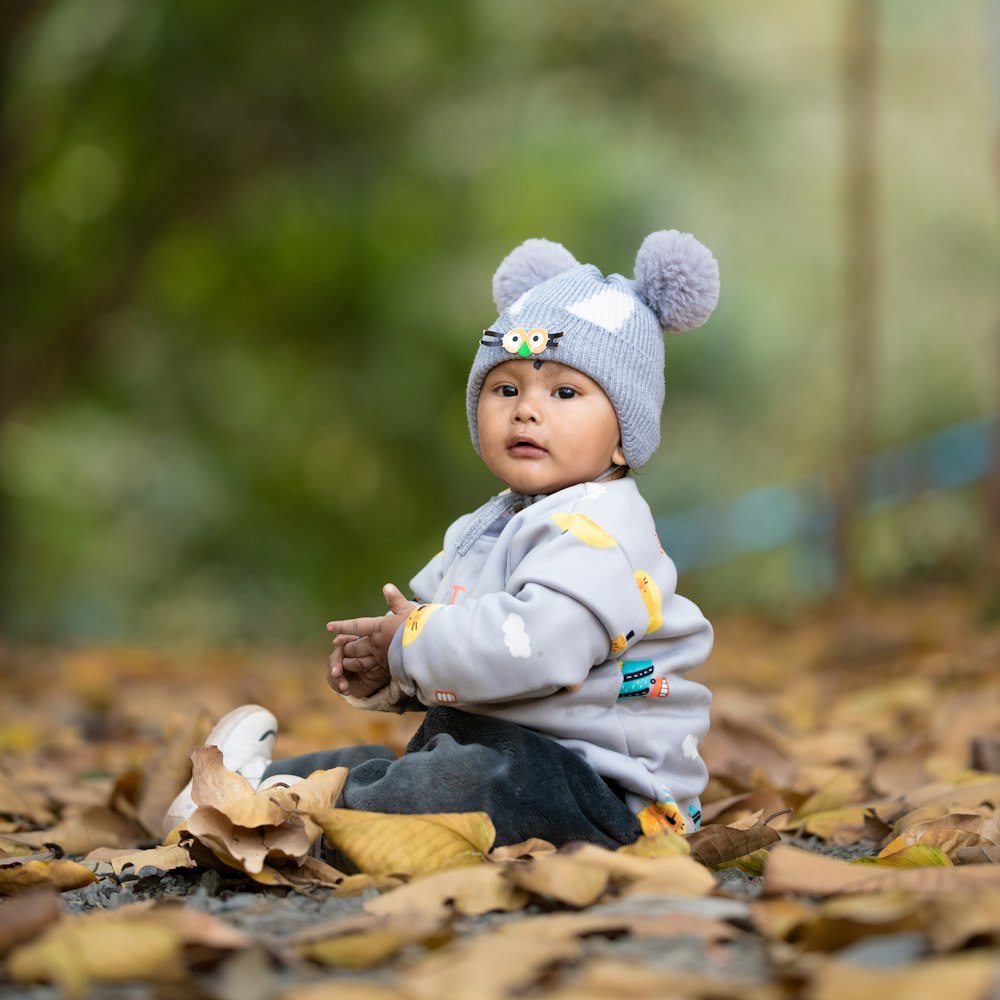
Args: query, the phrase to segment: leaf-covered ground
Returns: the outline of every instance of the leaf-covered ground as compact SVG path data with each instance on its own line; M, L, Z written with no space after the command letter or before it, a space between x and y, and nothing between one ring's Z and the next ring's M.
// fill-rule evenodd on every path
M925 592L834 608L791 626L733 619L717 622L717 651L702 675L715 692L713 729L704 749L712 771L703 831L688 839L662 834L615 853L580 844L557 851L540 841L494 851L491 825L484 815L389 817L333 809L343 773L323 771L301 785L257 794L223 767L216 751L197 750L215 717L246 701L266 703L280 718L279 755L359 742L405 743L418 720L351 711L325 689L323 646L310 658L279 653L160 654L146 649L4 650L0 730L0 992L4 997L186 997L299 1000L329 996L353 1000L536 997L883 998L947 996L947 1000L1000 998L1000 629L987 623L970 593ZM165 808L194 762L199 808L189 822L164 837L158 827ZM321 833L337 853L314 856Z

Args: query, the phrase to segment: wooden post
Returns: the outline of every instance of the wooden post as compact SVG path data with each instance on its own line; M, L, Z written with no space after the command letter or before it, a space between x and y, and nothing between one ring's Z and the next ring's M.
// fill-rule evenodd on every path
M843 57L843 99L845 127L844 251L845 255L841 421L843 432L838 478L835 484L836 504L835 554L840 592L850 591L857 583L857 570L851 556L851 532L863 500L865 458L871 450L877 333L877 238L875 159L875 96L877 63L876 0L846 0Z

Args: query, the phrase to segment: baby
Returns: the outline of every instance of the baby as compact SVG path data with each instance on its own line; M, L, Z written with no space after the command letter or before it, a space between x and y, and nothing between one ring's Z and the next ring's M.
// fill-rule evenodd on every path
M390 614L333 621L326 627L336 635L327 678L332 688L357 707L385 711L424 710L424 721L400 758L383 746L352 747L270 762L277 720L260 706L244 706L223 719L210 736L229 766L255 783L337 766L350 767L341 807L395 813L486 811L496 825L498 846L540 837L558 844L581 839L613 847L664 827L683 833L697 829L707 773L698 751L709 724L710 693L686 674L707 659L712 643L711 627L698 608L675 592L676 571L656 535L652 515L629 472L645 464L657 448L663 396L663 330L680 332L704 324L718 301L718 266L708 250L688 234L662 230L647 237L636 256L635 281L578 263L562 245L529 239L504 259L492 280L499 316L481 338L467 385L467 412L473 443L487 467L509 488L447 529L442 550L411 582L413 602L390 584L383 590ZM189 787L178 797L164 823L169 830L192 810Z

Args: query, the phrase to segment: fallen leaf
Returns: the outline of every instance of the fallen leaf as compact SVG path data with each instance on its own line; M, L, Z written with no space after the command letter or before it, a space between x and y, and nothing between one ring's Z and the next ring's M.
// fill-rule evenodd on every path
M864 967L841 961L825 963L818 968L812 979L810 997L820 1000L885 1000L889 998L906 998L910 1000L936 1000L945 996L950 1000L985 1000L994 982L997 968L995 955L973 954L930 959L914 965L887 969Z
M378 915L398 915L416 914L443 917L455 912L465 915L477 915L494 911L507 912L522 909L529 900L528 893L505 875L507 868L498 864L469 866L446 870L417 878L405 885L367 901L364 906L367 912Z
M44 830L27 832L17 835L25 842L39 847L50 844L58 845L65 853L84 855L98 847L130 847L147 839L146 832L135 820L126 817L106 806L92 806L78 814L67 816L55 826Z
M713 868L771 846L781 840L780 834L769 826L758 824L748 829L735 829L723 826L709 825L692 834L687 838L690 848L691 856L707 867Z
M547 841L537 838L532 838L518 844L495 847L490 853L490 860L496 861L513 860L553 853L557 850L554 845Z
M932 866L943 867L952 867L952 863L947 853L941 849L922 843L906 846L893 853L883 853L874 858L863 858L855 859L852 863L861 865L865 864L880 867L903 868L928 867Z
M0 862L0 895L19 895L36 890L41 887L52 887L61 891L76 889L98 881L90 870L76 862L64 859L54 860L22 860Z
M684 855L691 855L692 849L689 838L680 835L668 829L660 829L653 833L641 836L634 842L617 849L617 853L646 858L651 858Z
M203 707L197 710L174 714L164 725L161 739L144 767L136 808L136 816L145 829L153 836L158 837L163 818L175 797L191 777L190 749L202 743L212 729L211 717Z
M513 884L535 895L553 899L570 906L587 908L602 896L609 883L609 873L602 868L590 865L576 856L557 853L525 862L513 862L507 869L505 875Z
M165 924L132 918L128 914L95 912L84 917L67 918L55 924L39 938L15 950L6 961L10 977L19 983L52 982L71 998L84 997L92 982L114 982L132 979L177 981L183 978L185 971L182 959L182 939L175 929Z
M525 990L537 981L542 973L559 962L573 959L580 954L580 944L575 938L556 940L544 939L528 935L506 933L502 930L478 935L470 940L459 940L440 953L430 955L409 966L405 980L406 995L413 1000L441 1000L446 997L466 997L478 1000L499 1000Z
M927 895L978 888L985 890L1000 887L1000 868L977 866L898 869L861 865L813 854L782 843L771 850L765 873L763 892L767 896L787 893L821 896L843 893L879 892L894 889Z
M41 889L21 895L0 907L0 958L14 947L35 937L41 930L61 917L62 910L57 893L49 890Z
M121 875L123 871L130 868L137 872L146 867L153 867L165 872L181 868L196 867L196 863L192 858L187 848L177 844L143 850L133 851L105 848L94 850L87 855L85 861L105 861L109 863L115 875Z
M929 924L928 931L935 950L948 951L966 947L971 943L996 947L1000 942L1000 888L986 891L952 893L933 900L933 919Z
M329 842L353 861L364 874L424 874L446 868L483 862L495 839L495 828L486 813L418 814L382 814L343 809L314 810L310 817L320 825Z

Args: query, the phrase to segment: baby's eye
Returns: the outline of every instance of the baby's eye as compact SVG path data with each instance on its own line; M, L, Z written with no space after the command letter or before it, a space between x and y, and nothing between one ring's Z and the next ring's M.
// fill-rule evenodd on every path
M557 397L561 399L571 399L577 395L577 390L571 387L565 386L557 388L556 393Z
M512 385L504 384L496 387L495 392L504 397L515 397L517 394L517 389Z

